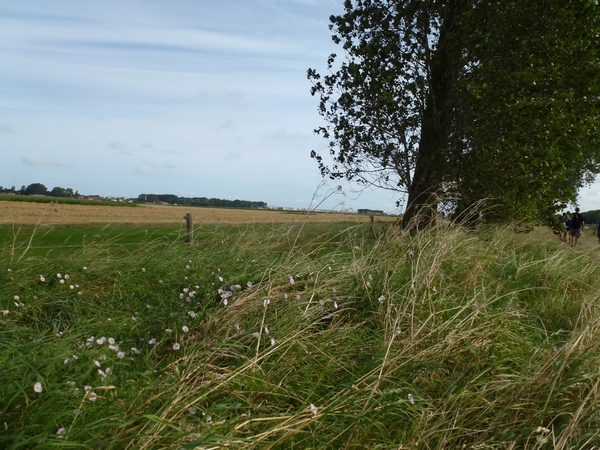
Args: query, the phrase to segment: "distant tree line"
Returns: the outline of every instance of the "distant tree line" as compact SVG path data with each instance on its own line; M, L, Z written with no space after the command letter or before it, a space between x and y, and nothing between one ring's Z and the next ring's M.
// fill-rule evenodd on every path
M18 195L41 195L53 197L71 198L75 198L79 196L79 193L71 188L54 187L52 190L48 190L44 184L38 183L34 183L27 186L22 186L20 189L16 189L14 185L10 188L5 188L0 185L0 193L10 193Z
M148 203L165 203L175 205L214 207L248 208L266 208L268 203L260 201L234 200L228 200L215 198L197 197L181 197L171 194L140 194L137 199L139 202Z

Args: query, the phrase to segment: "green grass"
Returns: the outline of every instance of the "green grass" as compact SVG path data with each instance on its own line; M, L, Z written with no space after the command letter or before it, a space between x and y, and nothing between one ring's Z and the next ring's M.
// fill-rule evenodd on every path
M21 449L64 448L149 449L172 448L361 448L440 449L463 448L591 448L600 441L600 372L599 271L595 247L567 248L549 233L515 234L508 229L485 228L473 233L443 226L415 237L401 235L393 225L379 225L379 238L374 240L369 225L332 224L208 226L196 230L196 247L185 245L185 230L147 227L0 229L0 312L0 348L0 448ZM44 387L40 394L33 391L36 381ZM109 337L119 348L109 348Z

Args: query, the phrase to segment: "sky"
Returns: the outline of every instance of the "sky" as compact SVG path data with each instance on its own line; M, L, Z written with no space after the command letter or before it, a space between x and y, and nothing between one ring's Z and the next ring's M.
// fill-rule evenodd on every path
M396 201L402 198L385 191L361 191L346 182L323 180L309 151L327 154L327 142L312 131L323 123L305 73L311 67L324 74L329 53L341 51L331 40L328 16L343 12L343 0L89 0L80 2L64 0L0 0L0 185L7 187L42 183L49 189L58 186L91 195L136 197L143 193L264 201L270 206L305 208L309 206L342 210L365 208L397 213ZM581 210L600 209L600 183L580 191Z

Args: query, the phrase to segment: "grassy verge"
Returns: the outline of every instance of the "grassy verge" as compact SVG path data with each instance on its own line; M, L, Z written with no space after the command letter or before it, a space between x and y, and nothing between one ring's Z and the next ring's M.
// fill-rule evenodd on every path
M141 239L140 229L115 229L105 233L79 229L72 236L95 232L96 238L76 248L44 250L28 243L60 242L60 235L6 232L0 252L0 430L0 447L15 449L48 448L368 448L589 448L600 440L599 391L600 329L598 317L599 275L598 264L583 251L568 249L551 236L516 235L504 229L483 229L474 234L443 226L417 237L399 235L393 225L375 241L368 225L275 225L199 228L195 248L187 248L181 230L154 230Z

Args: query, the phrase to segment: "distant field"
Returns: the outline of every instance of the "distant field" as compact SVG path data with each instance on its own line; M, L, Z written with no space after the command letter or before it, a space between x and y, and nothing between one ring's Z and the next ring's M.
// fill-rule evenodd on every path
M129 207L136 207L140 205L136 203L109 201L103 201L87 200L74 198L39 196L35 195L28 196L24 195L18 195L0 194L0 201L17 202L53 204L57 203L64 204L92 205L97 206L101 205L104 206Z
M0 224L38 224L45 225L68 224L115 223L177 224L183 223L185 214L189 212L193 214L194 223L251 223L296 222L369 222L369 215L333 213L314 213L309 216L305 213L267 210L251 210L151 205L142 205L136 208L115 208L111 206L99 205L64 204L0 201ZM378 216L376 221L393 221L397 218L393 216Z

